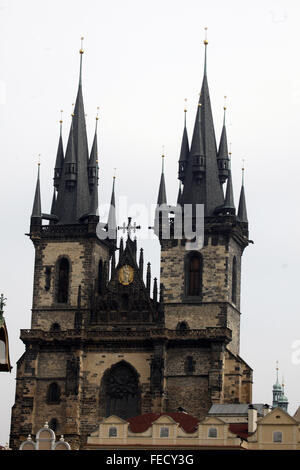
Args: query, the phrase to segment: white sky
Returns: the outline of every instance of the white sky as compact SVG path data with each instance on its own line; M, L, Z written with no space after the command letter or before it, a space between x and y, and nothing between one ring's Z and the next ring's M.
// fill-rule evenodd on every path
M71 0L0 0L0 138L1 160L0 183L1 243L0 291L8 298L5 314L9 333L12 374L2 373L0 377L0 443L8 442L11 408L14 402L16 363L25 349L19 338L20 329L30 327L34 255L32 243L24 234L28 232L37 170L37 154L41 154L42 205L44 213L49 211L52 195L52 178L58 140L60 109L64 110L64 145L68 134L72 105L76 96L78 80L80 37L84 35L83 88L90 146L94 131L96 108L100 106L99 132L100 176L100 199L103 204L110 201L113 167L117 168L116 192L118 197L128 197L129 203L153 204L156 200L160 175L162 145L166 146L165 172L169 203L175 203L178 187L177 168L183 125L184 98L188 99L188 130L190 139L202 80L204 51L204 27L208 25L208 78L217 139L221 132L224 96L227 95L227 133L232 146L232 163L236 206L240 188L242 158L246 160L246 193L251 238L255 243L246 249L243 259L242 286L241 357L254 369L253 402L272 403L271 391L275 378L275 362L279 359L280 375L284 374L290 412L294 413L298 405L300 366L292 362L293 342L300 339L299 284L299 241L300 135L300 62L298 58L300 42L300 3L295 0L234 1L172 0ZM156 240L143 242L146 260L153 263L153 276L159 276L159 246Z

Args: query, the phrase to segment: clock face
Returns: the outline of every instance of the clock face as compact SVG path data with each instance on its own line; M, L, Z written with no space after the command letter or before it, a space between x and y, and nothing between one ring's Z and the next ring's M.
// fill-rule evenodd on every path
M133 282L134 274L134 269L129 265L125 265L121 267L118 272L118 278L120 283L125 286L130 284Z

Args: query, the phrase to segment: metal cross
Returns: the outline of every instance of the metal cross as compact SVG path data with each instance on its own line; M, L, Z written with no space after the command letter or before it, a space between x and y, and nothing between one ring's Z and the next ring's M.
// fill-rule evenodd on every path
M128 238L131 238L131 234L132 230L135 234L136 230L141 229L141 225L137 226L135 221L133 225L131 223L132 218L130 217L128 217L128 223L126 227L125 222L123 224L120 228L118 225L118 230L122 230L124 234L127 230L128 236Z

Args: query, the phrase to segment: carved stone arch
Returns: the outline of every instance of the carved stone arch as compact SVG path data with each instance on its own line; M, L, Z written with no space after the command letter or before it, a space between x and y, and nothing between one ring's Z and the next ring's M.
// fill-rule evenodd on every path
M115 364L114 364L108 369L104 373L101 381L99 401L99 415L102 417L107 417L113 415L125 419L141 414L141 388L139 379L139 375L135 368L129 363L123 360Z
M182 332L189 330L189 326L187 322L186 321L182 321L178 323L176 327L176 330Z

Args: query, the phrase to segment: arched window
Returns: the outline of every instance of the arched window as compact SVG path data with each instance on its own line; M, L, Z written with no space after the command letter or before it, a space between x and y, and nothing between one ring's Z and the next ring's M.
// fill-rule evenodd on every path
M98 292L101 296L103 293L103 263L102 258L99 262L98 269Z
M181 332L187 331L189 329L188 324L184 321L177 323L176 330L177 330Z
M51 383L48 388L47 401L52 404L55 403L59 403L60 401L60 388L57 383L53 382L55 383Z
M235 305L236 304L237 296L237 264L236 257L233 258L232 271L232 301Z
M201 254L197 252L192 252L194 253L189 254L187 258L186 271L186 296L196 296L198 297L202 295L202 258Z
M68 302L69 286L69 262L66 258L62 258L59 262L58 271L58 280L57 301L60 303L66 303Z
M121 361L106 371L102 379L101 392L102 395L101 400L104 406L103 413L107 417L113 415L117 416L123 419L139 415L141 413L140 402L140 391L138 375L136 371L131 365L124 361Z

